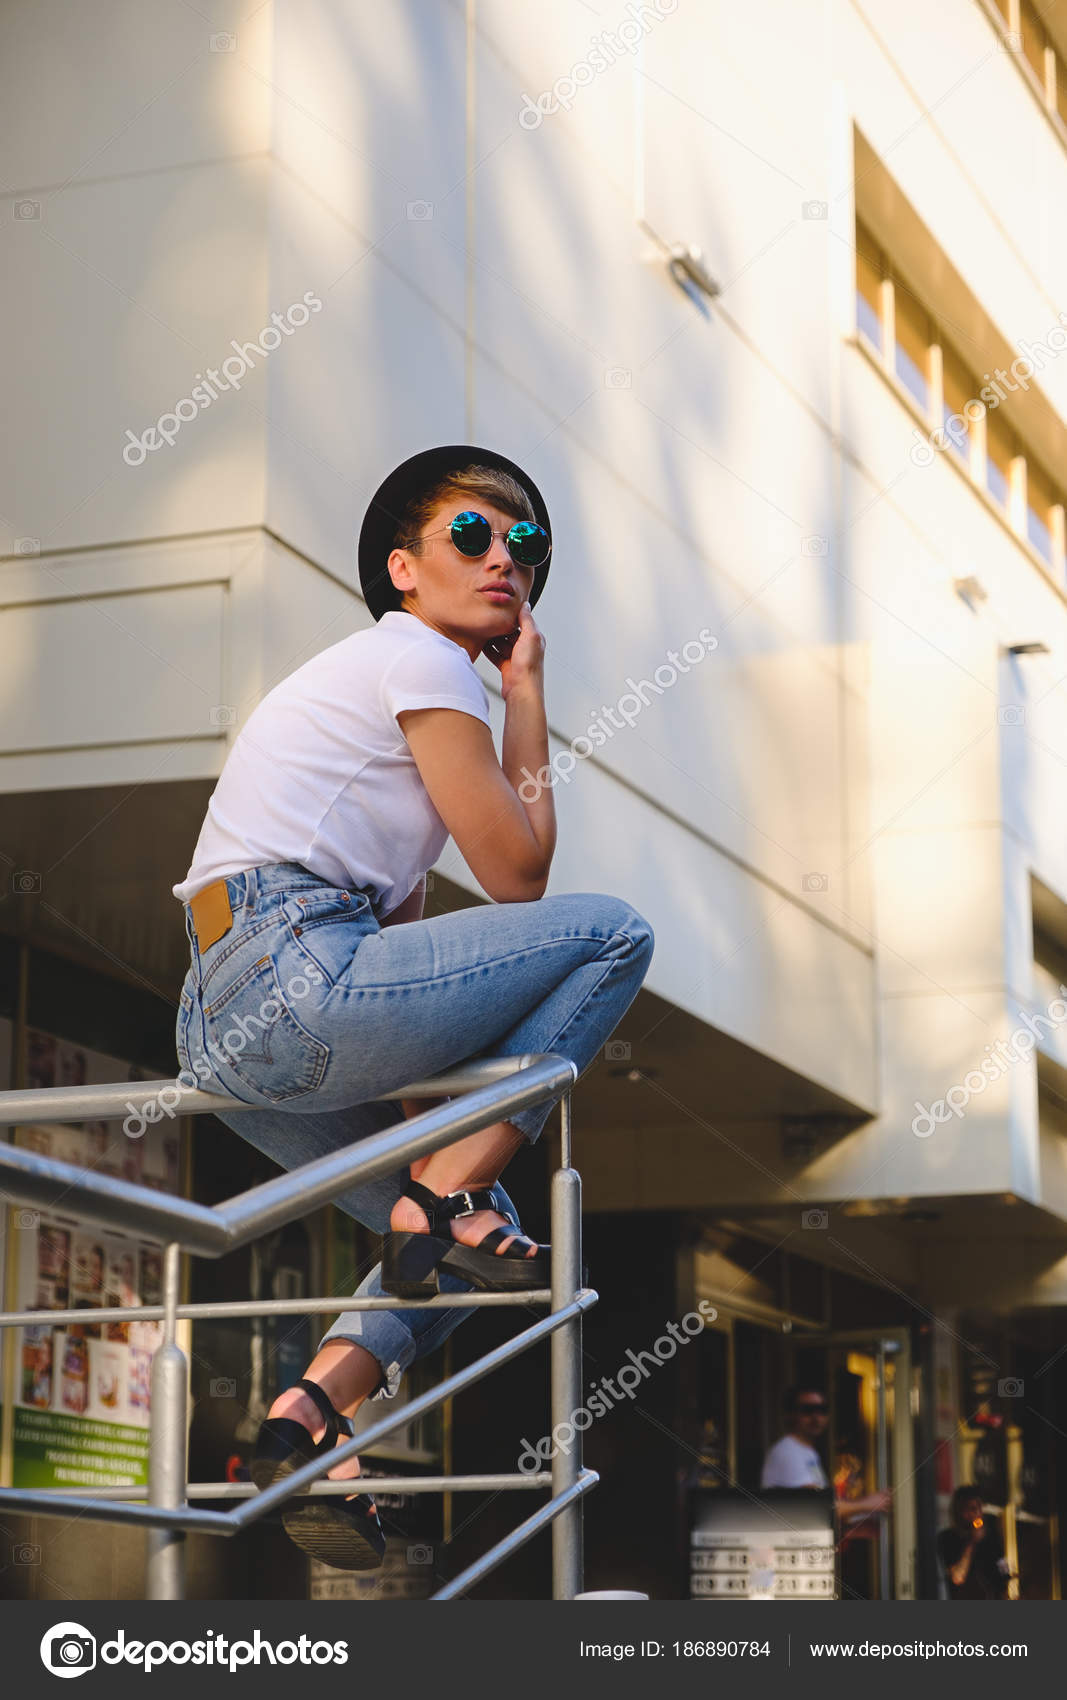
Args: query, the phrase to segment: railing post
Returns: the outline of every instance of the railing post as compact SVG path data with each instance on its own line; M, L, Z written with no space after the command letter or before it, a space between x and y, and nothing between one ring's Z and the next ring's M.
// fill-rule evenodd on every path
M581 1185L579 1174L570 1166L570 1092L562 1097L562 1166L553 1174L551 1187L552 1309L556 1311L572 1301L582 1284ZM553 1497L574 1486L582 1472L582 1434L573 1421L581 1406L582 1346L582 1323L580 1314L554 1332L550 1340L551 1418L553 1432L564 1423L570 1431L573 1440L566 1450L558 1446L552 1462L552 1489ZM582 1590L583 1564L583 1508L580 1496L558 1514L552 1525L553 1557L553 1599L571 1599Z
M164 1337L152 1360L148 1502L167 1509L183 1505L186 1495L187 1403L187 1360L176 1340L176 1310L180 1295L180 1245L176 1242L166 1245L163 1262ZM149 1529L146 1598L157 1600L185 1598L185 1532L179 1530Z
M460 1092L460 1103L416 1117L417 1131L396 1127L247 1191L213 1209L181 1198L167 1200L153 1189L83 1171L21 1148L0 1149L0 1171L19 1202L84 1206L90 1219L151 1234L164 1242L162 1305L124 1306L87 1313L122 1321L163 1313L163 1334L152 1363L147 1504L118 1505L46 1491L0 1489L0 1502L51 1516L82 1515L143 1526L147 1532L146 1599L185 1598L186 1529L229 1535L260 1518L291 1491L291 1484L266 1490L258 1505L228 1514L192 1509L188 1503L188 1361L177 1340L178 1312L245 1315L253 1304L180 1305L181 1249L213 1258L324 1202L358 1179L372 1179L486 1124L489 1117L539 1102L567 1082L561 1101L561 1160L551 1184L552 1283L549 1295L553 1315L519 1335L518 1351L549 1337L552 1425L570 1436L552 1462L553 1501L434 1598L457 1596L553 1521L553 1597L572 1599L583 1587L582 1497L598 1478L583 1468L582 1436L575 1419L582 1410L582 1312L598 1295L583 1289L580 1177L571 1165L571 1084L578 1072L572 1061L548 1053L492 1060L399 1089L385 1097L438 1096L442 1087ZM181 1082L157 1082L0 1093L0 1126L52 1118L60 1122L119 1118L139 1092L143 1106ZM446 1382L447 1396L508 1361L517 1351L501 1346ZM55 1318L56 1313L0 1311L0 1330ZM207 1113L232 1102L195 1092L187 1113ZM359 1437L362 1445L397 1426L395 1417ZM526 1478L488 1478L494 1487L536 1485ZM478 1304L505 1303L521 1295L480 1294ZM291 1301L274 1301L255 1308L282 1315ZM431 1409L440 1399L425 1393L411 1404ZM118 1491L119 1497L144 1500L144 1487ZM448 1476L440 1487L464 1486L469 1479ZM182 1527L160 1527L158 1518L174 1518ZM381 1298L362 1301L367 1308L391 1304ZM213 1483L196 1486L224 1490L231 1484Z

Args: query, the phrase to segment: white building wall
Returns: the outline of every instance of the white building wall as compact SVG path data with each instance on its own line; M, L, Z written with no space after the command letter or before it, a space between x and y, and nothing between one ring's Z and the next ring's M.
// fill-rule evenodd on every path
M4 13L6 209L19 410L9 410L3 583L5 790L217 774L235 723L279 676L367 620L354 590L354 539L372 488L396 461L436 441L492 442L527 466L551 501L557 552L538 618L548 637L548 697L556 750L704 628L718 646L559 787L560 845L549 890L615 890L650 916L658 938L648 988L841 1096L874 1118L804 1177L812 1193L1041 1190L1035 1082L1026 1064L929 1141L910 1133L914 1112L971 1068L1028 981L1028 868L1067 894L1062 812L1064 598L949 465L912 466L913 420L851 337L852 125L857 124L1004 335L1040 337L1064 298L1066 154L974 0L833 0L805 8L776 0L750 16L719 0L679 0L618 63L584 74L592 38L629 14L479 0L469 41L462 7L420 1L274 0L247 19L220 0L214 27L192 9L13 0ZM230 353L311 291L322 310L138 466L120 451ZM663 243L698 243L723 292L713 305L687 297L667 275ZM1032 716L1005 786L1003 704L1026 703ZM527 128L518 114L570 75L574 104ZM1040 635L1051 656L1004 664L999 646ZM959 601L952 580L976 573L989 596L976 613ZM1041 381L1067 419L1067 360ZM441 869L472 885L451 844ZM40 218L14 219L21 200L40 202ZM64 121L33 123L45 99Z

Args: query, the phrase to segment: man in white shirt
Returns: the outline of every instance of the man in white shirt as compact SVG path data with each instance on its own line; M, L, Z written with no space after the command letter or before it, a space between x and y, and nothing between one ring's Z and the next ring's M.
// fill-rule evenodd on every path
M816 1443L825 1433L829 1416L829 1407L824 1391L808 1386L788 1388L783 1400L788 1432L771 1447L764 1458L760 1488L825 1489L830 1485ZM835 1510L839 1523L847 1525L890 1510L891 1493L880 1490L864 1497L836 1501Z
M786 1434L769 1449L764 1460L760 1484L762 1488L803 1488L824 1489L830 1484L815 1444L825 1433L829 1412L825 1395L815 1388L794 1388L787 1389L785 1398Z

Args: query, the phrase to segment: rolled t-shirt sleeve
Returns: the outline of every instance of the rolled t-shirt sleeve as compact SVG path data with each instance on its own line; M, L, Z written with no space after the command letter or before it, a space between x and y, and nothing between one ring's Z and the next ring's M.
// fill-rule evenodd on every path
M484 684L467 659L457 651L453 656L442 647L439 652L420 642L411 646L395 659L383 675L380 690L380 702L383 714L395 723L397 714L408 709L439 707L455 709L469 714L491 726L488 697Z

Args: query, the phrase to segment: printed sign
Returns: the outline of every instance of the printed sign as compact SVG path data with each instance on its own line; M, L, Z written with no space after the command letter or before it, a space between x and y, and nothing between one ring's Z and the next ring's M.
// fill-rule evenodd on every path
M14 1387L6 1390L14 1411L11 1485L43 1487L146 1484L151 1358L163 1335L159 1321L95 1321L29 1325L18 1331ZM50 1211L14 1207L9 1213L13 1286L9 1308L61 1311L160 1304L163 1248L159 1242L85 1223L63 1212L61 1203ZM79 1124L40 1124L16 1129L16 1143L42 1155L172 1193L179 1188L180 1158L178 1123L162 1122L134 1140L116 1121ZM143 1078L139 1069L31 1028L27 1045L27 1087L37 1088Z

